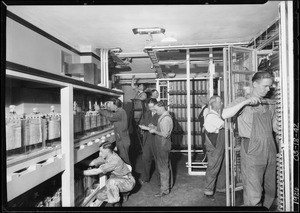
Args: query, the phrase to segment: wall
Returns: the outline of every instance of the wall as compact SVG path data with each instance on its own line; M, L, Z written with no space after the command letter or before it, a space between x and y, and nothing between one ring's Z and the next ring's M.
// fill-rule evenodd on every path
M61 52L62 50L72 55L72 63L80 63L80 56L43 36L7 17L6 40L6 60L9 61L27 66L45 71L57 74L61 74Z

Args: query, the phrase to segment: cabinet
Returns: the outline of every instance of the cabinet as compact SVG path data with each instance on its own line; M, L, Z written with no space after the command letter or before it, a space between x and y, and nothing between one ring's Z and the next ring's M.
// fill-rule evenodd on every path
M223 59L224 67L224 107L228 106L232 101L239 97L244 97L250 93L250 88L252 79L252 75L257 71L257 63L256 50L248 48L238 47L229 46L228 48L224 48L223 51L224 61ZM241 142L241 138L238 134L237 123L237 119L234 117L225 120L225 150L226 172L226 198L227 205L235 205L236 196L235 192L243 189L241 175L241 158L240 154Z
M8 202L45 181L58 174L61 174L61 190L62 206L75 206L74 185L74 164L75 164L97 152L101 139L109 140L113 142L113 128L110 123L93 111L93 104L106 101L112 97L118 97L122 96L123 92L118 90L113 90L97 86L90 84L64 76L57 75L34 69L10 62L7 62L6 72L7 92L5 103L7 107L7 114L10 114L9 105L16 105L15 114L11 109L11 113L6 121L9 123L6 134L7 146L7 167L6 171L7 177L7 200ZM33 105L37 108L40 113L33 112L31 115L29 111ZM20 95L17 91L29 91L29 96L23 96L24 92ZM103 177L100 182L101 188L106 177ZM11 138L10 135L16 135L16 138ZM32 117L24 117L24 113ZM29 137L25 141L26 136L29 132ZM54 110L50 106L56 105ZM18 109L23 109L22 113ZM11 141L15 142L12 146Z

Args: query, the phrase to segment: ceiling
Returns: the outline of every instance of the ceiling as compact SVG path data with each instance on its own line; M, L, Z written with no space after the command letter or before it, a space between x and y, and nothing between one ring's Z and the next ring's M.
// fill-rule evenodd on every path
M279 1L270 1L264 4L224 5L116 5L80 6L75 5L57 6L7 6L7 9L36 26L73 47L81 51L91 50L93 51L97 48L111 48L120 47L124 53L143 53L144 47L151 45L164 45L160 41L166 36L176 38L179 45L184 44L200 44L242 42L248 42L260 32L264 30L278 18L278 7ZM132 28L144 28L146 27L161 27L166 29L165 35L161 34L153 34L153 41L149 43L147 40L149 35L133 35ZM150 58L144 59L140 58L135 62L141 72L154 72L150 69L151 63ZM131 72L137 72L134 67Z

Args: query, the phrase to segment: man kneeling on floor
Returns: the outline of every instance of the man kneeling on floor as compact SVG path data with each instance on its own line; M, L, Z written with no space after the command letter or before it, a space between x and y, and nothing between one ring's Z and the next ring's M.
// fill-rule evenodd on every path
M101 173L105 174L110 172L111 174L109 178L106 182L106 189L96 196L104 201L106 201L113 204L113 206L121 206L120 199L120 192L130 192L135 185L135 180L131 173L130 166L125 163L113 150L115 146L109 142L105 142L100 145L99 150L99 157L93 160L89 164L89 166L94 166L99 168L90 169L84 171L84 175L98 175Z

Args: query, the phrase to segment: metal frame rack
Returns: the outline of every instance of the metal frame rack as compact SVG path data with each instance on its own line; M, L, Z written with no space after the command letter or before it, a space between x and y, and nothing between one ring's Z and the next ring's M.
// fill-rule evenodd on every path
M248 46L252 46L253 49L244 49L244 51L252 52L255 61L253 61L254 67L253 71L255 72L257 68L257 56L268 55L275 63L270 68L275 74L275 83L277 84L275 92L276 106L276 118L279 125L279 133L276 134L276 140L279 146L279 152L277 155L277 207L279 211L291 211L298 210L298 183L294 181L294 165L298 167L298 152L294 152L294 146L298 147L298 143L294 136L294 103L293 99L294 95L294 79L293 70L294 66L293 55L293 2L280 2L279 7L279 12L280 18L273 23L268 29L252 41ZM242 189L242 185L238 185L236 179L238 175L238 151L239 153L238 138L236 136L232 119L227 119L225 126L226 130L225 135L226 140L225 149L226 165L230 165L226 169L226 206L235 206L235 192ZM236 78L235 75L240 75L249 76L254 73L244 70L239 72L233 71L234 60L233 53L234 48L243 52L242 48L230 47L224 49L224 81L225 107L235 98L234 95L237 91L233 84L237 82L245 83L245 77L241 82L241 78Z
M256 51L252 49L248 48L236 47L231 46L224 49L224 67L223 65L224 73L224 107L231 103L234 99L240 96L245 96L247 92L250 92L251 78L253 74L257 71L256 58ZM240 150L241 146L240 142L240 138L237 133L235 122L233 118L225 120L225 151L226 173L226 202L227 206L235 206L235 192L243 189L240 174L241 169L240 160Z
M214 45L189 45L162 47L145 47L146 51L150 51L153 52L153 48L156 51L170 49L182 49L186 50L186 60L184 61L186 66L186 78L161 78L157 79L157 90L161 92L160 88L167 89L166 95L160 92L160 100L164 100L170 103L169 95L170 89L170 81L186 81L186 117L187 125L186 129L187 137L187 150L180 150L180 152L188 152L188 159L187 166L189 175L205 175L205 173L202 169L206 169L207 166L205 162L192 162L192 152L195 150L192 150L192 128L191 123L192 125L191 115L192 117L191 110L191 92L192 90L191 85L191 81L202 80L207 80L208 82L207 94L210 98L214 93L213 82L214 84L215 67L213 59L212 51L214 47L221 47L228 46L228 44L216 44ZM190 67L191 62L190 55L190 49L200 49L202 48L209 48L209 59L210 59L208 64L209 70L207 77L197 78L191 78ZM221 95L220 78L218 80L218 95ZM201 169L201 171L192 170L198 168L196 169ZM196 152L202 152L202 150L196 150ZM162 86L161 82L165 82ZM155 63L159 63L156 60Z

